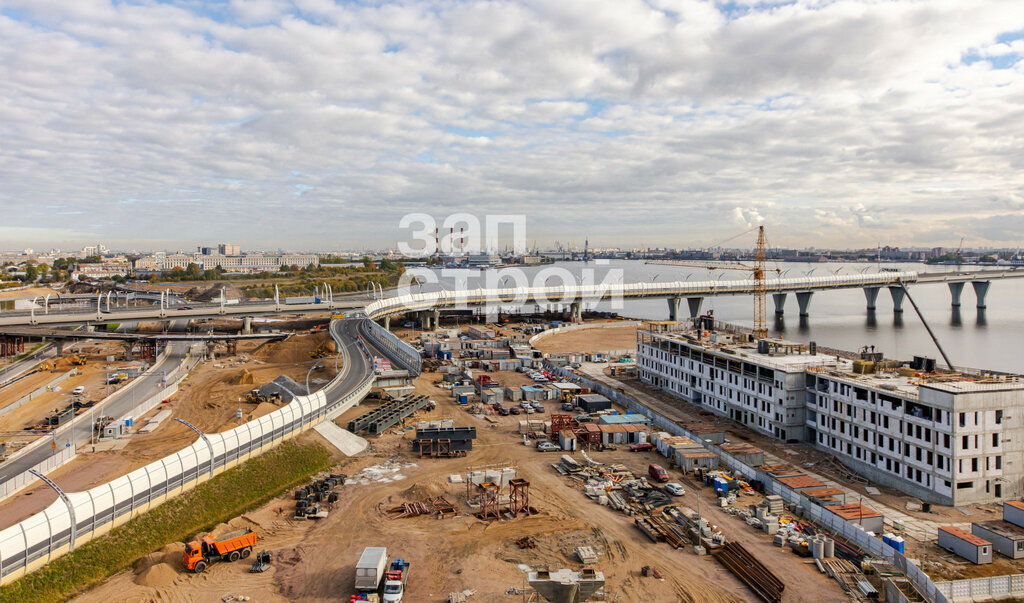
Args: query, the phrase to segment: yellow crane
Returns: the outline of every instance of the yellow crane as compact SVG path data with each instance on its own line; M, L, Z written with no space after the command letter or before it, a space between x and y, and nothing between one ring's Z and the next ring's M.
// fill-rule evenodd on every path
M644 263L648 264L667 265L705 268L709 270L740 270L752 272L754 279L754 339L765 339L768 335L766 312L766 305L767 289L766 285L765 268L766 260L764 226L760 225L758 231L754 265L737 262L697 261L685 260L651 260ZM778 268L775 273L779 273Z

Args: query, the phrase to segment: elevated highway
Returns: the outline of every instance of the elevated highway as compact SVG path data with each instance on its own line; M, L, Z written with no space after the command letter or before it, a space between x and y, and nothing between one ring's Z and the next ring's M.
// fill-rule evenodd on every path
M697 316L705 297L720 296L752 295L756 292L753 278L730 280L681 281L648 283L578 284L541 287L516 287L459 291L442 291L392 296L368 304L364 310L370 318L387 320L394 315L418 311L421 323L428 327L436 324L441 309L489 305L544 304L556 303L570 306L573 318L579 320L583 302L597 302L615 299L654 298L667 298L670 320L677 320L681 301L686 298L691 316ZM902 304L905 294L900 284L915 285L946 283L951 293L953 307L959 306L962 292L966 283L972 283L979 308L985 308L985 298L991 280L1024 277L1024 271L1008 270L988 270L962 273L921 273L910 271L885 271L868 274L812 276L766 279L766 289L773 296L777 315L782 313L788 294L793 293L797 299L801 316L808 316L811 296L816 292L839 289L864 289L868 310L874 310L878 293L883 289L888 289L893 299L895 312L902 312Z

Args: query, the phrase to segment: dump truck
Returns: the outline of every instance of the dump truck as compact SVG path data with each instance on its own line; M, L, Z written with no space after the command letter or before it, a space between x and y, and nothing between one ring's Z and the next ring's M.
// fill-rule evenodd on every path
M409 564L405 559L399 558L393 561L388 569L385 573L385 579L382 603L399 603L403 600L404 590L408 581L409 571Z
M249 529L242 529L224 535L217 540L205 535L201 541L194 541L187 544L183 554L186 569L195 573L202 573L211 563L226 560L232 562L249 557L253 548L257 542L257 534Z
M387 547L366 547L362 553L356 566L355 575L355 589L357 593L370 593L377 594L388 565Z

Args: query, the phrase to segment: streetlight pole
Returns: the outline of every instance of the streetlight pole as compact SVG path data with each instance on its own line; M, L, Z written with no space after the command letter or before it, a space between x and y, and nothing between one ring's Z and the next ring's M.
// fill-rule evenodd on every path
M311 394L309 382L310 375L312 371L318 369L323 368L321 364L316 363L307 371L306 380L306 386L307 396Z

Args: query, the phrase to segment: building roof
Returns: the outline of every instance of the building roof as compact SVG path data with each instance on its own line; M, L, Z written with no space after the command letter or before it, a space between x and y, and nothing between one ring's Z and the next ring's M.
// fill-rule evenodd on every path
M784 476L803 475L802 471L791 465L766 465L761 467L762 470L776 477Z
M830 487L824 487L826 488L808 489L804 489L801 493L809 497L818 498L845 495L845 491L838 488Z
M848 520L869 519L867 518L883 517L880 513L871 508L858 503L831 506L827 509L844 519Z
M764 451L750 444L744 443L725 443L720 446L723 450L731 453L748 454L755 454L762 453Z
M1015 541L1024 540L1024 528L1003 520L993 520L989 521L983 521L975 522L973 525L991 532L1002 537Z
M1010 506L1020 510L1024 511L1024 503L1017 501L1005 501L1003 506Z
M794 476L788 476L777 478L778 481L794 489L813 488L818 488L825 487L826 484L808 475L798 475Z
M715 453L708 451L697 451L695 452L683 452L679 453L682 457L690 459L708 458L717 457Z
M578 400L589 402L612 402L609 398L599 394L583 394L578 396Z
M992 544L990 542L974 535L954 526L938 527L938 531L942 531L976 546L984 546Z

